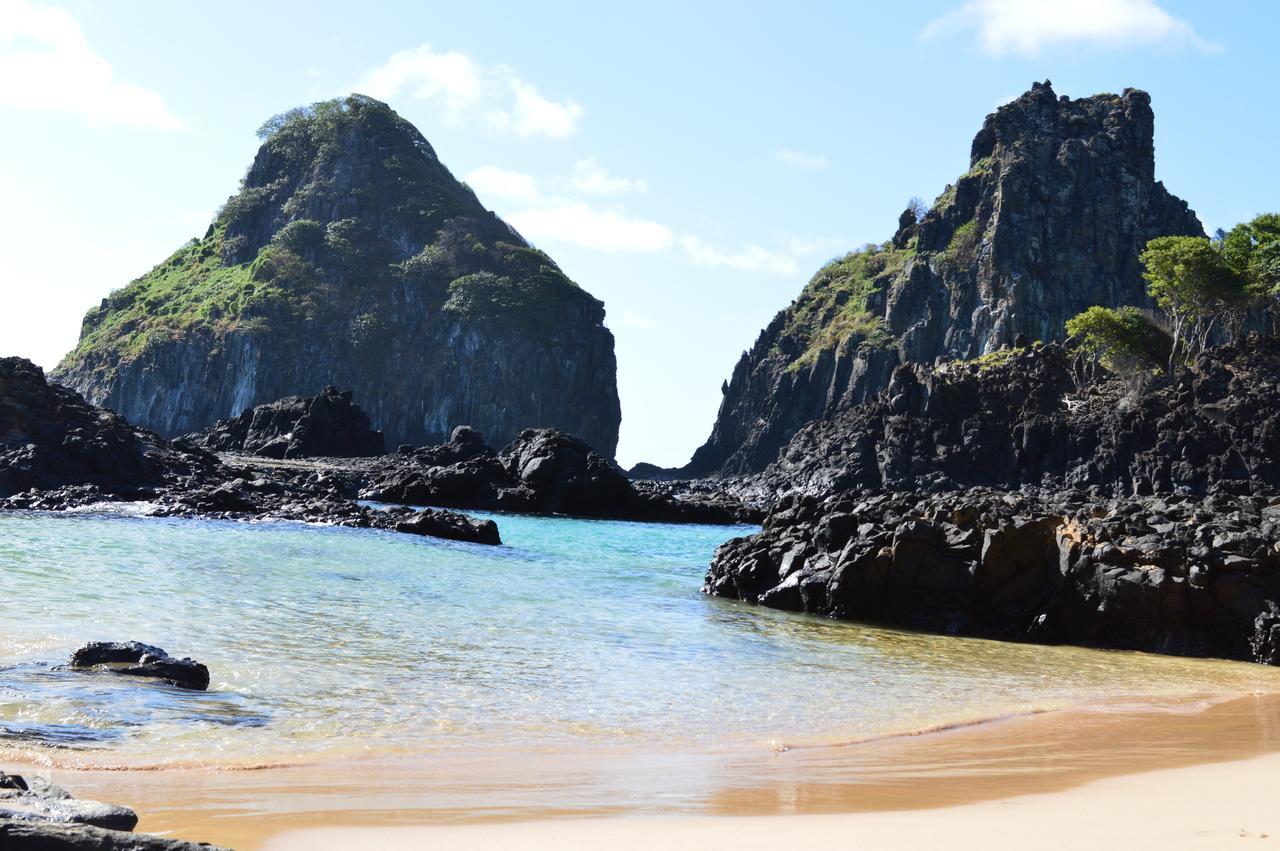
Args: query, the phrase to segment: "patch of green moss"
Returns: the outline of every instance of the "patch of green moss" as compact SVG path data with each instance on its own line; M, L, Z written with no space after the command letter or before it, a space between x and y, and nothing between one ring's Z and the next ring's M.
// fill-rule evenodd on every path
M217 227L203 240L192 240L159 265L124 288L113 292L100 306L89 311L84 320L81 340L68 359L75 362L91 351L113 354L120 360L131 360L152 344L198 328L250 330L261 325L248 322L255 309L286 295L276 280L262 272L260 264L223 265L219 256L225 229Z
M835 349L852 338L862 344L881 346L892 344L893 338L882 328L879 318L868 311L868 300L872 295L886 290L901 274L915 253L915 248L897 250L887 244L880 246L870 246L831 261L818 271L789 309L783 335L794 346L802 348L786 367L794 372L813 363L822 351Z

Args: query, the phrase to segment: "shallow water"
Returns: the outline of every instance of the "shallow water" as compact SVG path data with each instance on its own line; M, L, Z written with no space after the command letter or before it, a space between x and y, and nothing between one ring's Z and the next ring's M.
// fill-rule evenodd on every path
M1070 706L1113 707L1120 711L1280 688L1280 670L1247 664L1012 644L921 635L801 617L704 597L698 590L708 560L719 542L751 530L499 516L505 547L491 548L379 532L272 523L250 524L98 515L0 514L0 756L66 767L240 767L356 756L615 751L620 754L766 751L771 745L834 742L994 716ZM213 674L206 695L118 677L55 671L75 646L89 639L136 639L207 662Z

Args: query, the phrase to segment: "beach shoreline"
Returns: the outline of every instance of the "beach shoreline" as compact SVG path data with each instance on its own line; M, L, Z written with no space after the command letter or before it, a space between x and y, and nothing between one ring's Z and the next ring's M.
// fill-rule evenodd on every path
M265 843L264 851L335 851L360 845L390 851L425 848L467 851L474 849L638 849L768 851L782 847L855 847L863 851L938 848L979 851L994 848L1076 849L1085 847L1187 849L1235 847L1280 848L1280 809L1274 805L1274 779L1280 772L1280 753L1248 759L1153 771L1101 779L1058 792L1005 797L975 804L919 810L827 815L613 818L460 826L312 829L287 832Z
M128 802L143 815L139 830L227 845L241 850L343 847L357 835L373 847L592 847L604 843L632 848L659 841L665 847L746 847L765 836L822 837L865 828L871 848L879 836L912 835L927 844L929 833L901 834L900 825L941 830L954 818L959 831L969 818L989 819L1011 801L1033 796L1038 803L1020 810L1052 816L1056 809L1073 809L1096 785L1119 784L1137 801L1156 801L1162 795L1158 773L1176 772L1188 796L1196 789L1211 799L1220 782L1268 788L1280 763L1280 693L1265 693L1216 702L1175 701L1161 707L1052 710L853 744L774 751L714 760L673 757L668 760L549 758L521 765L521 760L433 760L422 758L337 762L252 771L174 769L165 771L47 771L53 780L82 796ZM700 775L696 793L664 804L659 784L679 773ZM1238 828L1280 835L1280 825L1262 826L1264 810L1243 810L1260 824Z

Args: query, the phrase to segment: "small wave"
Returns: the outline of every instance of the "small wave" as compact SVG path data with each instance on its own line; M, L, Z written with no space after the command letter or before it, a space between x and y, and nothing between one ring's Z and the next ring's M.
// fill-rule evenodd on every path
M1051 714L1082 713L1114 714L1131 713L1175 714L1195 714L1232 701L1251 696L1280 695L1280 692L1252 691L1182 696L1155 696L1148 698L1117 699L1100 703L1046 707L1035 707L894 731L875 733L851 739L826 742L787 742L776 740L770 742L771 749L779 754L787 751L853 747L884 741L933 735Z

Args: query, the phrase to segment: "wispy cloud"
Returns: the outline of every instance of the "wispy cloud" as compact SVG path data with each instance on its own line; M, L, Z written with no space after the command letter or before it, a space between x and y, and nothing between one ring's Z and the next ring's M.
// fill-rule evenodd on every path
M681 239L680 243L690 261L696 265L706 267L726 267L749 273L763 272L786 276L796 275L799 270L797 262L789 255L771 252L754 244L749 244L736 251L723 251L705 243L696 237L688 236Z
M824 156L788 149L782 149L777 152L776 156L780 160L791 165L814 169L820 169L828 166L828 161Z
M464 176L465 181L484 201L490 198L497 198L525 204L538 204L542 197L536 178L529 175L492 166L485 166L473 170Z
M658 325L657 321L646 315L640 314L630 310L624 310L621 319L622 325L640 330L649 330L654 328Z
M781 237L780 242L790 254L800 256L819 254L827 254L848 245L848 241L840 237L814 237L794 234Z
M649 253L665 250L675 240L672 232L662 224L612 211L600 211L583 202L561 202L546 207L521 211L506 217L522 234L533 240L552 240L608 252Z
M381 65L366 72L354 86L354 90L383 99L407 97L429 101L440 109L443 120L453 123L479 121L497 130L521 137L565 138L576 133L583 109L571 99L555 100L544 97L533 84L523 79L507 65L483 66L461 51L436 52L426 43L416 48L397 52Z
M598 163L594 156L578 160L575 164L569 181L572 188L580 192L597 195L616 195L630 193L644 193L648 191L648 184L645 180L622 177L614 175Z
M94 127L122 126L163 130L184 130L187 125L169 110L160 94L116 77L112 64L93 49L73 15L63 9L22 0L0 0L0 106L36 111L76 115Z
M1221 45L1202 38L1188 22L1170 14L1152 0L1073 0L1069 3L1058 0L971 0L956 9L930 22L920 34L927 39L973 31L984 52L996 58L1012 54L1028 57L1038 56L1048 46L1075 45L1112 49L1157 45L1188 46L1208 52L1221 51Z

